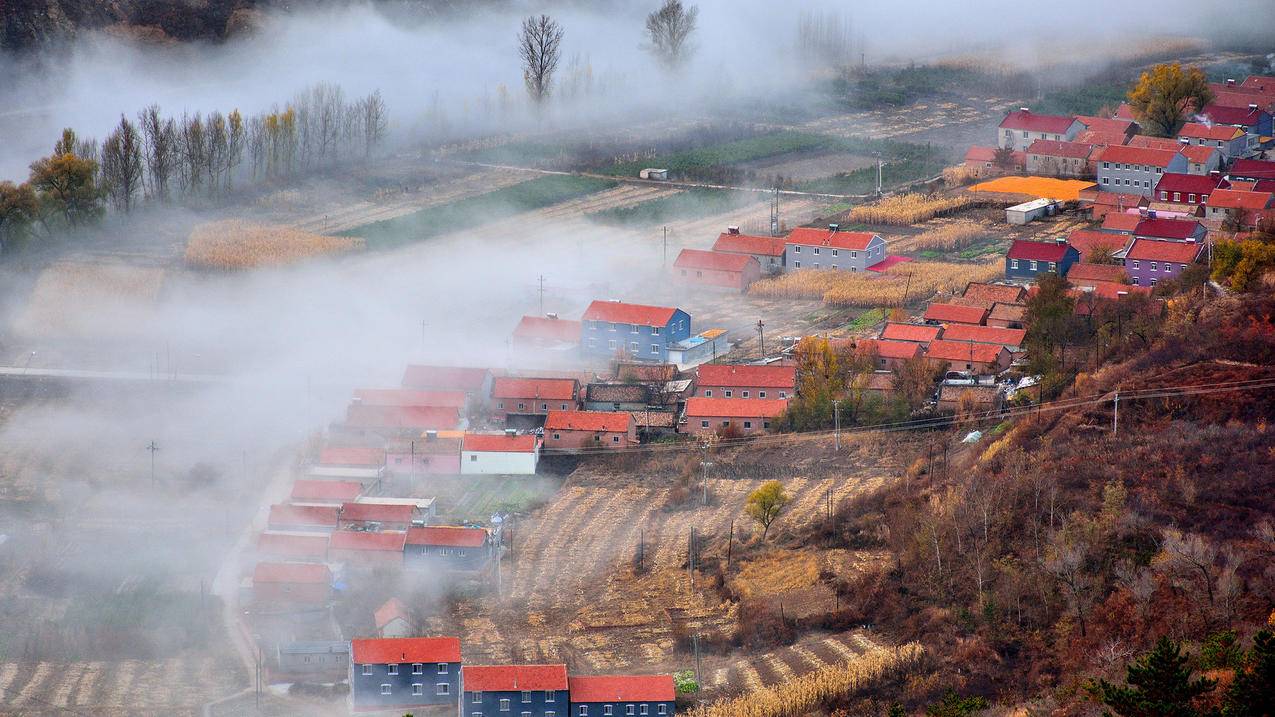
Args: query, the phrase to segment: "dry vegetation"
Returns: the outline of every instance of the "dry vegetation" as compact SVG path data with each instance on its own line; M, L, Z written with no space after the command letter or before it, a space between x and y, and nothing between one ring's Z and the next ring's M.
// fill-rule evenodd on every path
M964 165L958 165L944 168L942 175L945 184L950 187L956 187L968 184L979 177L978 172L974 169Z
M881 273L865 272L861 273L820 270L797 271L754 283L748 291L755 296L778 298L821 298L825 303L836 306L899 306L903 304L905 290L909 300L927 297L940 292L951 293L963 288L967 283L989 281L1001 272L1002 264L998 259L976 264L947 262L909 262L895 266Z
M976 201L974 197L967 195L952 197L929 197L919 194L904 194L886 198L874 204L857 207L850 211L849 222L872 224L897 225L910 225L955 212L973 205Z
M988 235L986 228L978 223L962 221L951 224L936 227L917 235L914 239L915 245L920 249L953 250L966 247Z
M37 280L27 305L14 322L14 332L34 336L95 337L116 336L130 331L149 315L164 285L165 271L157 267L144 267L113 263L92 263L67 261L57 263L44 270Z
M188 264L195 267L215 269L244 269L263 266L282 265L329 254L345 252L363 248L363 239L325 236L283 226L257 224L236 220L226 220L202 224L192 231L186 248L185 259Z

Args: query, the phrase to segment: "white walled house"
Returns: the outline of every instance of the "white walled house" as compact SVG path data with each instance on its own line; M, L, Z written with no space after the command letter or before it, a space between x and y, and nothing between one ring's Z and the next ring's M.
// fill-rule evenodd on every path
M536 435L507 432L500 434L482 434L466 433L462 442L460 471L462 475L494 474L499 475L535 475L539 457L540 441Z

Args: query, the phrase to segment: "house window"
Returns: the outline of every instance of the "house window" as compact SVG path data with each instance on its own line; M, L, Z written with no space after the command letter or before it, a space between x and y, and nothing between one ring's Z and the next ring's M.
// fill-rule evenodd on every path
M531 702L531 691L522 691L521 696L521 701L524 705Z
M788 398L785 391L781 391L779 393L779 397L782 399Z
M482 691L473 691L471 700L473 704L480 704L482 701Z
M653 336L657 336L660 335L661 329L661 327L652 327L651 332Z
M545 717L556 717L556 711L550 710L545 712Z
M1189 193L1188 196L1188 201L1191 203L1195 203L1196 198L1195 200L1196 195L1193 193Z
M713 393L712 394L712 389L705 389L704 392L704 396L707 397L712 397Z
M1106 169L1110 169L1110 162L1105 162L1104 160L1103 164L1103 168Z
M1055 271L1057 270L1057 266L1056 262L1049 262L1049 270L1051 271Z
M1100 182L1105 185L1109 184L1109 181L1107 177L1103 177Z
M819 268L820 266L819 262L816 262L813 264L813 268Z
M603 708L603 713L604 717L609 716L613 714L613 707L610 705L605 705Z
M545 690L544 693L544 701L547 703L553 703L555 700L555 692L552 690Z
M661 705L657 705L657 715L667 715L667 706L663 704L659 704Z
M1132 284L1136 286L1140 285L1140 282L1139 277L1134 276L1136 277L1132 277Z
M794 262L794 267L799 269L800 267L801 269L801 263L799 260Z
M745 398L749 398L751 393L747 390L743 390L745 391L742 391L742 397Z
M638 342L631 342L630 347L631 353L636 354L639 352L639 346Z
M392 688L391 684L384 683L380 685L380 694L384 695L388 695L392 694Z
M362 665L362 674L366 676L372 675L372 665Z
M797 253L801 253L801 246L795 244L794 248L794 252Z
M423 683L412 683L412 694L415 696L419 696L423 695Z
M1186 269L1186 265L1184 264L1180 264L1179 266L1180 270L1184 270Z
M657 344L652 344L651 347L651 353L656 354L660 353L659 352L659 345Z
M729 398L733 397L733 391L730 389L725 389L724 392L724 397Z
M767 392L765 391L759 391L758 393L758 397L764 400L767 396Z
M1017 259L1010 259L1011 269L1017 269L1019 268L1018 261Z
M525 404L521 402L520 401L517 405L517 406L519 410L525 410Z
M1151 279L1151 285L1153 286L1157 284L1158 280L1158 278L1154 277L1152 278Z
M387 669L388 675L398 675L398 664L390 664Z
M1132 264L1132 268L1137 269L1139 268L1139 261L1133 259Z
M414 663L412 667L412 675L418 675L423 674L423 663Z
M840 255L838 249L832 249L832 256L836 257Z
M583 705L579 707L579 713L580 717L587 717L588 713L588 707Z
M746 429L751 429L752 425L751 421L744 421L742 426Z
M764 421L763 424L763 428L768 429L769 429L770 425L770 421Z
M1156 262L1150 262L1150 271L1153 272L1157 271L1158 267L1158 263Z
M616 341L612 339L613 340L608 340L608 349L614 351L616 347Z
M725 428L730 426L730 420L726 420L721 422L721 427Z
M499 711L510 711L510 699L499 699Z
M707 420L702 420L701 423L701 427L704 428L708 428L709 426L709 421Z
M449 683L436 683L436 695L448 695L450 692L450 687Z
M613 332L617 332L621 329L618 327L621 326L617 323L612 323L610 326L610 330Z
M629 704L626 707L626 715L635 715L635 705Z
M640 706L640 714L643 715L647 715L649 714L648 709L649 709L648 705L644 704Z
M639 325L635 324L631 326L631 328L630 333L634 333L635 334L640 332Z
M831 268L835 270L839 268L837 264L832 264Z
M475 462L479 459L478 458L477 454L473 453L472 452L470 456L469 457L470 462Z
M851 258L857 258L857 251L853 251L852 249L851 254Z
M1038 262L1035 260L1030 260L1030 270L1033 271L1037 271L1038 269Z
M541 410L548 410L547 407L547 403L542 403L541 406Z
M613 443L619 443L620 439L619 436L613 436L612 439Z
M1163 270L1164 272L1169 273L1172 271L1172 266L1170 263L1166 262L1164 265Z
M819 247L814 247L813 250L813 254L818 255L820 255L821 252Z
M448 663L437 663L437 674L448 674Z

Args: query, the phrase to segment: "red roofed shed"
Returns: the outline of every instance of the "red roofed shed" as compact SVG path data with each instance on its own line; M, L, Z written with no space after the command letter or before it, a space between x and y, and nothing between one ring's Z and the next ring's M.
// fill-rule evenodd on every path
M585 411L570 411L551 411L547 416L544 427L544 444L547 449L566 451L622 449L636 445L638 441L635 422L631 413L625 412Z

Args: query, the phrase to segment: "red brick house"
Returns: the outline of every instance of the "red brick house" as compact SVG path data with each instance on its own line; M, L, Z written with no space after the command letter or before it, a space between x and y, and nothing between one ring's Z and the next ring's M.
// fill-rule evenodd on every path
M1109 256L1122 249L1129 237L1108 232L1091 230L1075 230L1068 235L1068 244L1075 248L1080 258L1080 262L1090 262L1100 254L1105 253ZM1073 271L1077 265L1073 265Z
M1012 151L1010 166L1006 167L1001 167L996 164L996 147L980 146L971 146L964 157L964 166L976 177L983 177L1015 172L1024 172L1026 165L1026 153L1022 151Z
M695 396L706 397L747 399L788 398L795 394L796 384L796 367L781 365L747 365L703 364L696 368L696 383Z
M1093 172L1093 157L1095 150L1093 145L1076 142L1037 139L1027 148L1027 172L1033 174L1064 177L1076 177L1091 176Z
M635 420L630 412L579 411L570 410L566 411L551 411L547 416L544 427L544 447L549 450L574 451L593 449L623 449L637 445L638 441Z
M855 342L855 352L860 355L872 355L874 359L874 369L879 371L892 370L905 361L919 357L924 354L925 344L907 341L863 339Z
M493 381L491 397L493 419L508 423L510 416L543 416L552 411L575 410L579 402L579 381L567 378L536 378L498 377Z
M385 532L335 531L329 538L328 554L327 558L329 563L344 563L355 568L370 569L378 567L401 567L406 539L406 532Z
M1026 333L1025 329L998 328L996 327L954 324L945 329L943 341L971 342L1002 345L1014 352L1023 345Z
M888 322L882 331L879 338L883 340L912 342L922 344L926 344L941 337L943 330L942 326Z
M771 428L771 422L786 411L789 402L784 399L759 399L746 401L721 398L692 397L688 399L684 415L688 431L694 435L733 433L741 435L763 434Z
M338 528L342 530L350 529L365 530L404 531L410 527L414 519L423 519L416 507L408 504L386 503L363 503L347 502L342 505L338 517Z
M757 260L764 274L771 274L781 272L784 265L785 243L784 238L747 235L739 233L738 227L730 227L727 232L720 234L712 249L713 252L747 255Z
M762 271L761 266L755 258L744 254L716 252L691 249L682 249L674 263L671 275L675 281L688 285L730 289L741 292L746 291L749 285L760 278Z
M1275 196L1270 192L1263 192L1228 190L1219 189L1210 195L1207 205L1206 216L1211 222L1221 223L1233 216L1238 218L1241 228L1254 228L1264 219L1275 215Z
M330 598L332 575L328 567L321 563L283 563L263 562L256 565L253 574L253 598L255 603L280 604L323 604Z
M1010 351L1001 345L960 341L939 340L931 343L927 349L926 356L933 360L947 363L947 371L971 373L975 375L990 375L997 374L1008 368L1011 362Z
M962 323L980 325L984 323L988 314L988 309L975 306L966 306L947 303L933 303L927 309L923 317L927 323L940 324Z

